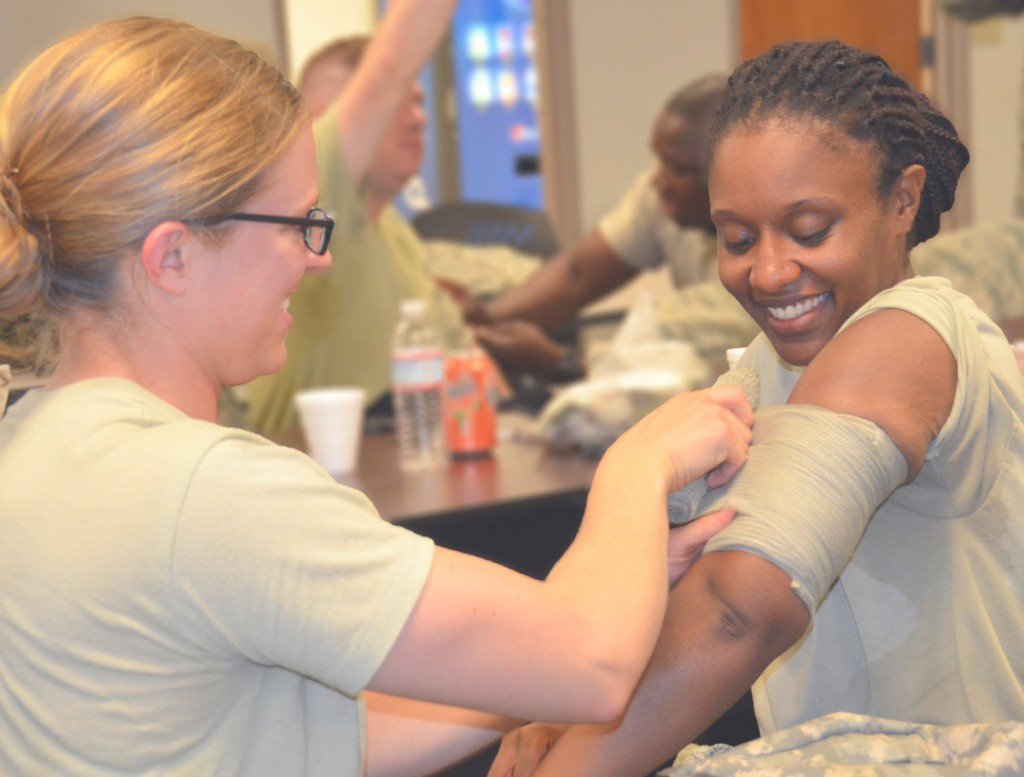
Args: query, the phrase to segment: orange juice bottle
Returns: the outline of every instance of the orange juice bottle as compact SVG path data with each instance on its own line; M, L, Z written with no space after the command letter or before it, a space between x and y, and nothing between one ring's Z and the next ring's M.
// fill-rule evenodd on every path
M472 346L452 353L446 358L444 401L444 422L446 446L452 457L464 457L490 455L496 444L497 402L497 390L494 367L490 359L479 347Z

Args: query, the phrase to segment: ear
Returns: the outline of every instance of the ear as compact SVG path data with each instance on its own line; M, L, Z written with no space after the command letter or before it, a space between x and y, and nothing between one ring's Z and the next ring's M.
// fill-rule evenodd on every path
M189 251L192 234L185 223L178 221L166 221L159 224L151 230L144 241L140 255L140 263L146 278L152 285L169 294L179 296L187 292L190 260Z
M893 186L892 204L894 209L894 214L901 227L902 232L909 235L921 204L921 198L927 175L925 168L919 164L914 164L907 167L901 174Z

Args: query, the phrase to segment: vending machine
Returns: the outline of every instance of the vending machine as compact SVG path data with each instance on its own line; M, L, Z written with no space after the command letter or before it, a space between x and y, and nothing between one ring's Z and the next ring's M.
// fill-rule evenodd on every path
M496 203L540 210L544 208L540 158L541 141L538 114L538 75L535 58L533 0L461 0L455 13L449 36L420 78L430 123L425 138L425 157L420 176L412 181L396 204L407 216L444 201L470 201ZM381 0L379 10L384 14L387 3Z
M538 77L535 59L534 26L532 0L462 0L456 12L451 33L452 83L456 109L455 134L459 172L460 200L494 202L537 209L543 208L543 190L540 172L540 131L538 117Z

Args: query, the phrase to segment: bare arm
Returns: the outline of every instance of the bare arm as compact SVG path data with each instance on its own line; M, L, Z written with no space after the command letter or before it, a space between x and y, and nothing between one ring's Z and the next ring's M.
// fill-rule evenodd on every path
M646 773L693 739L729 707L771 661L796 641L808 623L809 613L789 587L789 576L768 562L745 552L711 553L695 565L671 594L665 626L651 663L623 721L615 727L571 729L543 761L537 774L629 775ZM911 479L920 471L928 445L949 415L956 384L956 366L951 353L936 332L915 315L891 309L861 319L835 338L810 364L790 397L790 403L808 403L871 420L885 431L906 458Z
M340 144L350 176L357 185L362 183L376 151L392 120L408 95L412 82L439 44L458 0L392 0L387 13L350 82L338 98L335 115Z
M998 322L1006 337L1011 343L1017 340L1024 339L1024 316L1014 318L1005 319Z
M653 648L663 615L668 586L666 492L723 463L715 477L727 477L743 462L752 413L735 386L676 397L617 440L599 466L578 536L545 581L534 580L477 558L439 548L419 602L389 655L368 686L374 690L529 719L601 721L612 719L621 712Z
M810 620L806 609L789 587L789 577L764 559L739 551L708 554L692 567L671 594L663 630L651 662L624 718L615 726L570 728L543 760L537 775L585 775L589 777L646 775L706 729L745 692L768 664L797 640Z
M467 757L489 745L514 724L513 720L501 716L459 708L449 707L370 692L366 694L367 722L367 777L430 774Z
M481 323L523 318L548 329L553 329L564 325L586 305L620 287L636 275L636 271L624 263L598 231L594 230L587 235L574 247L555 256L519 286L510 290L484 307Z
M810 364L789 397L789 404L811 404L870 420L884 431L905 457L908 467L908 482L916 477L923 464L927 448L949 416L956 388L957 368L952 354L938 333L921 319L907 312L893 309L874 313L854 323L831 341Z

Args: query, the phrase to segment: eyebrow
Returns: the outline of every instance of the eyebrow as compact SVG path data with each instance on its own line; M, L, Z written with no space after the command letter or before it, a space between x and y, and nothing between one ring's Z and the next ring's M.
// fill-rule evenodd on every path
M784 206L783 210L787 215L794 212L807 208L835 207L836 203L832 199L823 197L821 198L810 198L796 201ZM728 219L735 219L742 220L740 214L728 209L716 209L711 212L711 216L712 220L719 218Z

